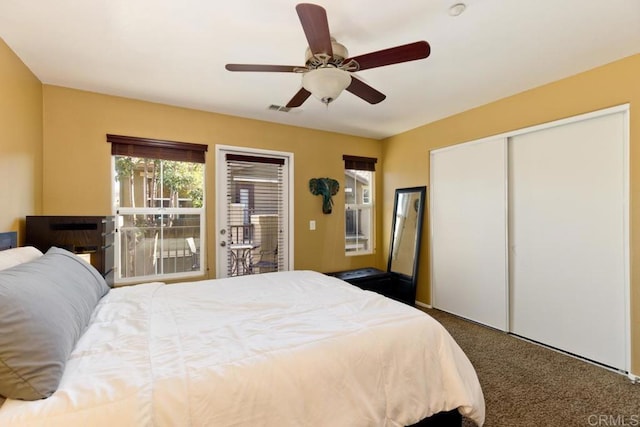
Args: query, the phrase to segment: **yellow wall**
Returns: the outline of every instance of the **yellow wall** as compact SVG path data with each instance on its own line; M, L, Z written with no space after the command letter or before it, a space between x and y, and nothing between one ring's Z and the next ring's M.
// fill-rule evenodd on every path
M0 231L23 230L24 216L34 214L65 215L100 215L110 213L110 147L104 138L109 133L208 144L207 165L208 235L213 236L215 229L215 177L214 144L232 145L294 152L295 166L295 268L330 271L370 266L386 267L394 188L429 185L429 150L630 102L631 265L632 371L640 371L640 271L633 267L640 262L640 198L633 196L640 188L640 172L634 167L640 159L640 54L420 127L380 142L373 140L299 128L91 93L41 84L0 38L0 198ZM376 256L345 257L343 248L344 218L340 207L330 215L321 214L321 197L310 195L307 181L314 177L334 177L343 182L342 154L377 157L377 216ZM426 303L430 302L427 223L424 228L417 300ZM211 237L207 245L209 277L215 277L215 248ZM341 190L333 199L338 207L344 204L344 194ZM317 231L308 231L308 223L313 218L317 223Z
M429 184L429 150L481 138L621 104L630 103L630 187L631 299L632 341L633 357L632 372L640 372L640 269L634 267L640 264L640 198L635 196L640 189L640 170L636 165L640 164L640 55L635 55L607 65L510 97L477 108L418 128L383 141L384 175L384 190L383 229L389 229L392 209L394 188ZM428 235L428 223L422 237L418 291L417 300L426 303L430 302ZM388 247L387 236L383 236L383 248Z
M0 231L18 231L20 242L24 240L24 216L40 214L42 194L42 84L0 38Z
M314 269L323 272L381 265L381 250L375 255L346 257L344 251L344 194L341 190L334 198L335 206L332 214L324 215L321 209L322 197L312 195L307 187L310 178L331 177L344 184L344 169L343 154L381 158L381 143L375 140L239 118L58 87L44 85L44 184L43 213L49 215L102 215L111 213L110 146L106 141L106 133L205 144L209 146L206 161L206 186L208 241L207 256L210 277L215 277L215 177L215 145L220 144L292 152L294 156L295 269ZM378 198L382 197L381 174L378 174ZM316 231L310 231L308 224L311 219L316 220ZM378 226L381 226L381 215L377 215ZM377 243L381 241L382 233L378 233Z

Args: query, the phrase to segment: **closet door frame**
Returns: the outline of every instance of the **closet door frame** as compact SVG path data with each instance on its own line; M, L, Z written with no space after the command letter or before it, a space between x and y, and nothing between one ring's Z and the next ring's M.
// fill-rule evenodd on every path
M639 376L631 372L631 332L630 271L630 218L629 214L630 204L630 189L629 172L630 168L629 143L629 113L630 103L620 105L549 122L462 143L455 145L476 143L503 138L509 139L516 136L545 129L612 114L622 113L623 121L623 163L624 167L623 174L623 192L624 196L623 217L623 239L624 269L623 273L624 281L625 329L624 333L625 339L625 369L629 378L634 379L640 378ZM431 302L434 303L433 258L433 245L432 238L429 239L430 248ZM509 292L510 288L509 277L507 277L507 304L510 299ZM433 212L433 189L431 193L429 213ZM446 149L451 147L444 147L430 152L430 159L433 152ZM431 227L431 236L433 236L433 221L429 220ZM430 185L433 186L432 176L430 172ZM507 233L507 239L510 246L511 242ZM508 227L508 217L505 226ZM508 314L511 308L507 307ZM509 269L509 264L505 268ZM507 262L509 263L508 253ZM509 245L509 253L511 249Z

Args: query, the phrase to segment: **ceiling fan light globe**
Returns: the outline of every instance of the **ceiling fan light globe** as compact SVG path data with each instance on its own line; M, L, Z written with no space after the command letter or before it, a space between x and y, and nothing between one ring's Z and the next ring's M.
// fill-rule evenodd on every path
M323 103L327 104L335 100L351 83L351 77L348 72L332 67L326 67L311 70L303 75L302 80L303 87Z

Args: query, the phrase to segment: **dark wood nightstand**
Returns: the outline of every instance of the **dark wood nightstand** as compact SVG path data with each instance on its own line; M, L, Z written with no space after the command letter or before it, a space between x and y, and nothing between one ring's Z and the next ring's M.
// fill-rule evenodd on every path
M56 246L78 254L88 254L90 262L103 276L108 285L112 287L114 280L114 237L115 221L113 216L26 216L26 230L25 245L33 246L45 253L52 246Z

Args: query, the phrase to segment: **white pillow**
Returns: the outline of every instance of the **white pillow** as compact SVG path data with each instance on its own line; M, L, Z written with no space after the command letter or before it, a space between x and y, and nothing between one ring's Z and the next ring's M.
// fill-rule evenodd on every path
M20 247L8 249L0 252L0 270L2 270L33 260L43 255L43 253L37 248L30 246L26 246L24 247Z

